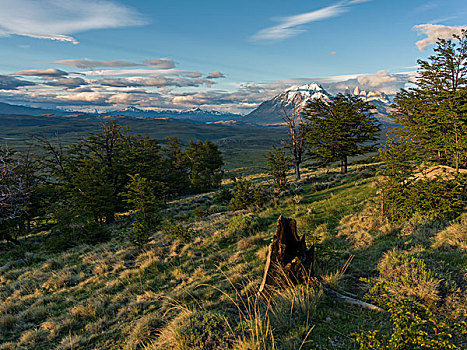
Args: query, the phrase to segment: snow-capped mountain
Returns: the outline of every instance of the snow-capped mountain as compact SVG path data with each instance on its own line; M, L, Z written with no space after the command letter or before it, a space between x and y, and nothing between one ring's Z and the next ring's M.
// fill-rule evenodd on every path
M360 90L358 86L354 88L353 95L358 96L363 100L367 102L377 101L381 102L385 104L389 104L390 102L389 98L384 92L376 91L370 91Z
M283 123L282 117L284 110L288 113L292 113L294 108L301 110L310 100L317 99L322 99L327 100L331 95L326 91L317 83L313 83L309 84L292 86L272 99L264 102L256 109L244 117L242 121L265 125L279 124Z
M310 100L317 99L328 100L332 95L325 90L322 86L316 83L293 86L270 100L264 102L256 109L241 119L243 121L263 125L277 125L283 123L282 116L285 110L288 114L293 112L294 107L299 110L303 109ZM375 106L377 113L376 117L382 121L389 122L388 112L390 100L386 94L376 91L362 91L357 87L353 92L354 95L358 96L363 100Z
M161 118L186 119L197 122L212 122L232 120L237 120L241 118L240 115L229 113L224 113L217 111L206 111L198 107L180 111L174 110L144 110L131 106L122 109L104 113L106 115L120 115L134 117Z

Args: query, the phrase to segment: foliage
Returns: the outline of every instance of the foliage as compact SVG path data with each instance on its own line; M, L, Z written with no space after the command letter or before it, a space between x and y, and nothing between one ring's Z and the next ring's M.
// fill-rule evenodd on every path
M291 167L292 163L290 159L286 154L284 149L272 146L272 151L268 151L268 154L266 155L267 163L267 170L269 175L273 178L274 182L276 188L281 189L285 189L288 187L287 174Z
M239 215L231 218L227 224L225 230L229 235L236 236L249 236L254 234L258 232L260 228L260 224L256 218L252 216L243 215Z
M437 42L434 55L430 56L427 61L418 60L419 69L418 73L419 77L415 83L415 86L407 90L403 89L397 95L395 99L395 121L403 126L398 132L409 138L413 149L419 159L452 166L458 169L467 166L467 116L465 108L467 99L467 36L464 30L461 36L454 35L454 39L458 41L441 39Z
M234 184L232 197L229 204L229 208L232 210L246 209L250 207L254 207L259 208L263 206L266 199L266 194L264 190L259 186L254 185L253 183L243 178L238 178L240 179L235 179Z
M233 335L225 318L219 314L207 311L199 311L195 312L189 313L186 316L178 320L177 331L176 337L180 349L219 350L228 348L233 339Z
M467 166L467 116L465 108L467 99L467 37L464 30L461 36L454 36L458 41L457 45L453 40L439 40L432 56L427 61L419 60L419 77L412 88L399 92L395 99L395 121L404 126L396 130L396 138L390 136L381 157L386 164L383 173L385 177L381 187L384 214L392 220L399 220L409 218L416 213L433 216L435 218L447 220L452 219L460 215L467 203L467 176L460 174L460 169ZM454 167L454 175L426 179L415 172L422 172L433 165Z
M427 179L415 173L417 162L414 161L414 152L409 142L403 139L396 140L390 137L385 147L380 153L381 158L385 163L381 174L385 177L380 185L383 210L384 215L395 221L407 219L418 213L440 220L452 220L461 214L467 204L467 175L461 174L448 178L440 176L435 178ZM420 164L417 169L422 169Z
M359 334L354 334L355 340L362 350L371 349L385 349L389 350L408 349L464 349L467 332L467 321L461 321L452 323L436 314L435 309L419 303L409 302L394 304L388 309L391 315L392 328L392 332L388 335L378 330L363 332Z
M347 161L348 157L368 153L376 149L375 142L380 131L379 126L371 111L373 107L356 96L339 94L326 101L319 99L313 99L308 103L303 112L303 116L306 122L304 126L306 130L307 138L308 155L313 159L317 160L320 164L325 165L337 161L341 161L341 169L342 173L347 173Z
M191 185L192 191L196 193L207 191L220 187L222 176L222 172L221 168L224 164L221 153L216 145L207 139L204 143L200 141L196 142L191 141L188 147L185 151L186 158L188 163L189 170L188 175Z
M161 208L161 201L157 199L153 191L154 186L150 184L146 178L142 177L138 174L133 175L129 175L131 180L126 187L127 191L125 194L126 200L131 209L135 210L134 219L131 232L129 234L130 240L135 244L140 247L144 246L149 241L150 235L160 219L158 216L159 209Z
M231 190L225 187L223 187L216 193L215 202L219 204L228 204L232 198L233 195Z
M93 218L78 215L76 211L66 205L61 201L54 206L54 217L56 222L51 235L46 242L46 249L55 252L62 251L81 243L93 244L106 241L110 238L110 231L104 224L94 221Z
M193 229L191 224L187 224L182 222L175 222L168 220L163 224L163 230L164 234L173 240L180 240L183 242L188 242L191 240L195 233Z

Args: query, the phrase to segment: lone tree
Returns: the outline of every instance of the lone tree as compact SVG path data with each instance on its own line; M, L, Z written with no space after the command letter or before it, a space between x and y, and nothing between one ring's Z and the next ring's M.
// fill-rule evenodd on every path
M366 102L355 96L350 95L339 94L325 101L319 99L311 100L304 109L303 116L306 121L305 128L307 136L308 155L313 159L319 161L322 165L326 165L335 161L341 161L341 173L347 174L348 157L367 153L376 150L376 142L380 128L378 123L371 111L372 107Z
M300 180L301 177L300 172L300 165L302 162L305 151L306 137L306 129L302 126L304 126L304 122L299 109L295 105L291 113L289 113L284 108L281 116L287 126L289 130L289 142L286 147L289 148L293 158L293 163L295 172L295 176L296 180Z

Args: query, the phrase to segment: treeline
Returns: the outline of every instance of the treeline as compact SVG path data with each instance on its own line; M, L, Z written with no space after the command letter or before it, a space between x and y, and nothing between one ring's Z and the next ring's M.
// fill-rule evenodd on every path
M47 139L41 139L36 142L44 151L42 156L3 150L0 154L0 237L15 242L15 237L30 230L32 221L36 224L46 222L51 224L57 236L61 236L64 243L76 243L72 240L95 241L106 238L106 224L114 222L116 213L140 209L137 196L153 198L153 223L157 222L157 215L165 200L179 196L208 191L219 187L221 183L223 162L221 153L215 144L209 141L190 142L187 148L183 150L176 138L170 138L163 144L154 139L133 133L126 127L111 122L103 125L102 132L90 134L80 142L64 147Z

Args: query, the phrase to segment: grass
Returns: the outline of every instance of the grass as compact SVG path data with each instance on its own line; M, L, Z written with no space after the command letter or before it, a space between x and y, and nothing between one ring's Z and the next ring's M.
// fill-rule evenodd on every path
M144 250L133 248L120 234L125 231L124 218L115 227L110 242L91 246L84 245L59 253L50 253L35 244L46 232L23 238L23 247L15 249L5 244L0 246L0 349L195 349L203 346L196 342L201 339L212 348L259 349L358 349L351 334L374 329L389 333L391 325L387 317L352 306L337 303L313 285L289 286L269 300L260 300L256 296L263 272L266 254L278 216L282 214L297 219L299 232L306 235L307 242L316 244L317 262L316 273L336 289L349 292L362 300L370 288L360 278L392 278L393 283L402 283L398 275L387 275L392 266L400 266L401 275L414 282L396 290L407 295L436 296L446 314L462 318L467 280L467 255L464 248L465 216L454 222L440 225L421 218L399 226L386 223L377 214L375 177L364 177L354 166L348 176L342 176L333 168L329 172L304 169L303 191L298 194L291 193L252 214L246 211L230 212L213 204L214 193L187 197L169 203L169 211L190 224L190 235L182 239L163 230L156 232ZM269 181L264 174L251 174L246 178L259 184ZM194 204L205 206L209 215L195 217ZM401 253L407 255L404 265L397 262Z

